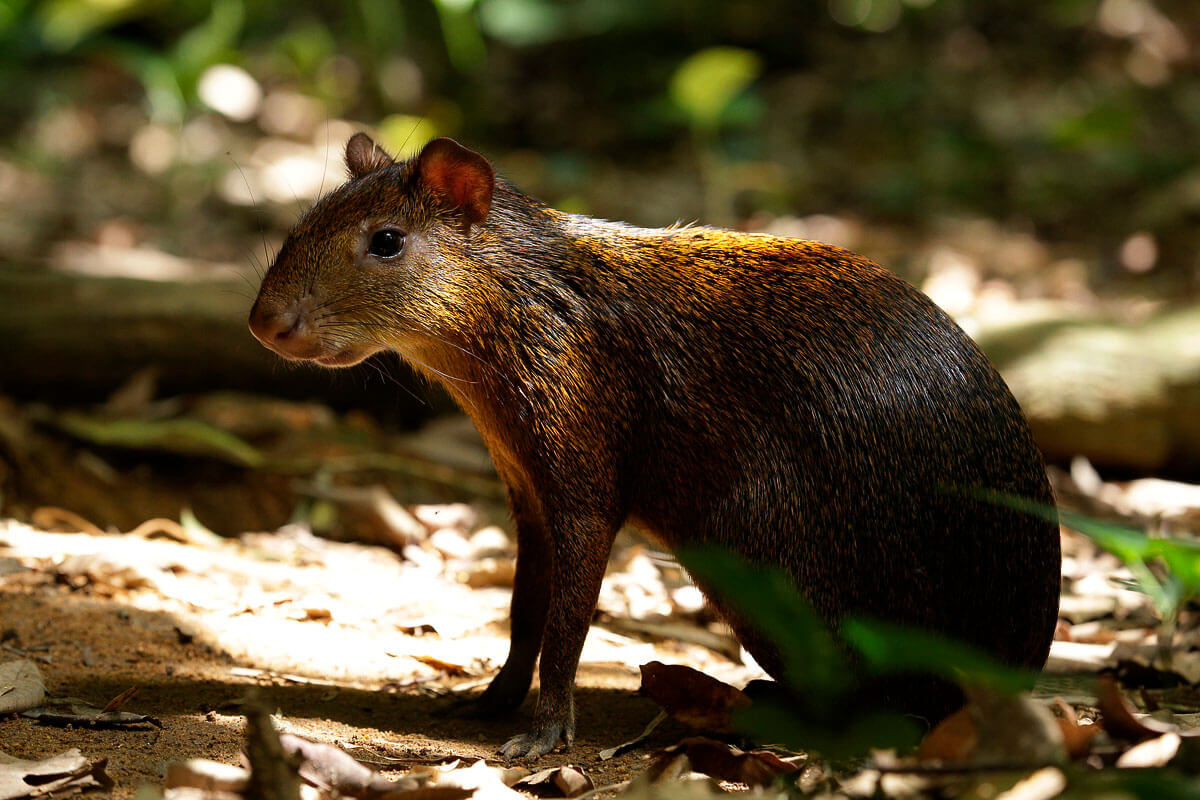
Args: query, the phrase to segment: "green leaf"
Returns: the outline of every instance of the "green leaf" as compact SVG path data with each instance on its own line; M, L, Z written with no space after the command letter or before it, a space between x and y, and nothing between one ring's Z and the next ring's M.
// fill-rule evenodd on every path
M440 19L444 42L451 61L459 71L472 72L483 66L486 58L486 48L477 18L473 10L474 0L435 0L434 4Z
M872 749L907 749L918 744L922 731L914 721L898 714L876 713L850 717L839 724L818 724L783 705L757 702L750 706L739 710L734 715L733 722L738 729L747 733L755 741L781 745L789 749L820 753L824 757L837 762L860 757Z
M110 0L106 2L88 2L84 0L50 0L39 5L37 9L42 35L47 45L53 50L66 52L90 36L116 25L144 11L149 4L146 0Z
M815 711L830 708L836 697L850 688L853 675L848 661L825 622L802 596L789 576L780 570L750 563L728 550L709 547L686 547L676 553L678 559L697 582L734 610L741 618L754 620L756 629L779 649L787 683L797 696L808 701Z
M438 135L437 127L432 120L419 116L399 114L392 114L381 120L376 128L380 144L398 159L404 159L414 157L426 142Z
M882 621L850 618L844 621L838 630L843 639L860 653L869 667L878 673L925 672L940 675L957 683L983 686L1007 693L1016 693L1031 688L1035 680L1035 674L1004 665L976 648L938 634Z
M1150 598L1155 608L1165 620L1173 618L1181 602L1200 592L1200 546L1189 540L1152 538L1139 530L1123 524L1097 520L1082 514L1012 495L985 489L967 491L970 496L1055 521L1083 534L1116 556L1129 567L1137 583L1137 588ZM1165 582L1159 580L1149 568L1147 562L1160 557L1171 572L1171 578Z
M219 61L235 48L245 22L245 10L242 0L213 0L209 17L201 24L193 28L180 38L170 53L170 60L175 72L177 80L191 92L201 73L208 67Z
M1149 548L1152 553L1162 558L1172 573L1180 582L1182 592L1189 597L1200 593L1200 541L1189 539L1163 538L1161 539L1149 539Z
M130 419L108 419L92 417L77 413L63 413L53 420L61 429L77 437L99 445L175 453L182 455L212 457L246 467L259 467L264 461L262 454L239 437L200 421L189 419L148 420Z
M685 60L676 70L670 82L670 94L673 100L688 116L693 125L702 129L714 129L731 101L758 77L762 70L762 59L752 51L731 47L714 47L697 52Z

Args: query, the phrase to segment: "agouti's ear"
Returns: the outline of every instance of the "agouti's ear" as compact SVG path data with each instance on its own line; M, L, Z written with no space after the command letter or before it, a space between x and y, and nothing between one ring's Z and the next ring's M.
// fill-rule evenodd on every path
M358 132L347 142L345 158L347 167L353 179L359 179L367 175L395 164L393 159L365 133Z
M436 138L427 143L417 158L417 172L422 183L449 209L457 210L462 215L464 235L469 233L470 227L483 221L489 212L495 183L494 172L489 162L482 156L466 148L449 138Z

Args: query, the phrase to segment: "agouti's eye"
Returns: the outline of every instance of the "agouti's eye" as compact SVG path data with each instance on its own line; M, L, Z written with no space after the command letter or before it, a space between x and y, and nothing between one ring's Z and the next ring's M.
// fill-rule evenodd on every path
M376 232L372 235L369 246L369 252L372 256L385 259L394 257L400 253L404 240L404 234L394 229L384 229Z

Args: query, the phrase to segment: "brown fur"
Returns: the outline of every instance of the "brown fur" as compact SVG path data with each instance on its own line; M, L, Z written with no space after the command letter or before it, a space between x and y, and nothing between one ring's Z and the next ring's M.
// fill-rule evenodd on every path
M498 180L487 202L479 206L480 166L469 159L458 162L469 205L446 203L446 168L425 176L419 161L376 163L366 140L349 155L374 166L325 198L298 223L266 276L250 321L255 334L288 357L321 359L336 367L391 348L446 387L476 423L510 492L519 543L510 657L481 700L490 709L513 709L527 693L539 651L541 687L533 732L505 745L506 755L541 754L573 735L572 685L613 537L626 521L672 548L684 543L718 543L753 561L787 570L805 596L831 622L852 611L940 631L980 646L1009 663L1037 669L1045 660L1056 618L1060 559L1056 525L967 497L963 490L988 488L1052 504L1040 457L1016 403L998 375L967 336L920 292L861 256L821 243L701 228L644 229L556 212ZM737 636L769 673L780 676L779 654L749 620L726 613ZM390 226L405 232L404 253L384 262L364 254L373 231ZM945 714L944 699L926 704L931 715Z

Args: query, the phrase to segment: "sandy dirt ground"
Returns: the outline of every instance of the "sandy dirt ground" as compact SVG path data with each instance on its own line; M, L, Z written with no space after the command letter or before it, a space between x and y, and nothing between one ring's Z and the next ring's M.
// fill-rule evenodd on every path
M401 772L415 765L484 758L494 762L498 746L529 724L535 692L513 718L487 721L447 716L455 688L480 686L503 659L506 643L507 587L465 587L430 548L430 563L418 565L381 548L323 541L307 536L262 534L251 540L182 543L136 537L45 533L10 522L0 530L0 556L9 567L0 581L0 661L26 657L38 663L51 698L77 697L99 707L131 687L139 689L123 710L155 717L163 726L132 731L50 726L17 716L0 717L0 749L18 758L39 759L76 747L89 759L107 759L116 798L130 798L141 784L160 785L168 764L197 757L238 764L243 738L242 699L254 688L282 730L333 743L387 772ZM569 752L557 752L537 761L536 766L580 764L599 786L620 782L643 770L649 753L687 734L677 723L665 722L641 749L605 762L598 752L635 737L658 712L652 701L637 695L639 661L685 662L717 673L752 673L708 649L667 640L651 644L594 626L577 681L577 740ZM619 599L620 571L605 590ZM635 548L632 568L646 570L646 561Z

